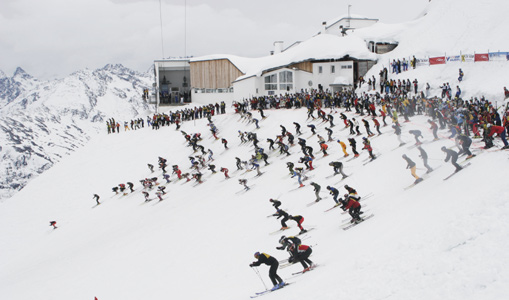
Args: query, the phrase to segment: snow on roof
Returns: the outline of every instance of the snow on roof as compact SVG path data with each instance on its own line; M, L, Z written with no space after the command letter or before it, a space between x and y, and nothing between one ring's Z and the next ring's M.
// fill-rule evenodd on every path
M335 78L333 83L330 85L352 85L352 81L342 76L339 76Z
M479 53L491 51L509 51L509 39L505 38L509 24L507 13L509 9L509 1L487 1L483 2L456 0L444 0L440 1L431 1L422 16L414 21L398 24L384 24L378 23L366 28L356 30L354 34L366 40L389 42L394 41L398 42L398 47L386 55L393 57L412 56L458 55L462 53Z
M378 19L370 18L369 18L365 16L354 14L350 14L350 16L346 15L343 15L336 18L327 22L326 24L326 28L328 28L332 26L340 21L344 19L356 19L373 20L378 21Z
M245 58L232 55L211 55L194 58L191 62L208 60L227 59L231 61L239 70L245 74L236 80L240 80L254 76L260 76L262 72L267 70L286 66L292 64L306 61L315 60L340 59L346 56L357 59L364 60L376 60L378 56L368 50L366 44L361 38L354 36L339 37L335 35L323 34L309 39L281 53L269 56L257 58Z

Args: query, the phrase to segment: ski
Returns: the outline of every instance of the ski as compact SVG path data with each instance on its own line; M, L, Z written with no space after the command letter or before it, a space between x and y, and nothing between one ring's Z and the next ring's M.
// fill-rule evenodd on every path
M424 175L419 178L422 180L417 180L413 183L410 185L404 188L404 190L407 190L413 187L423 181L429 177L429 175Z
M347 230L363 222L368 219L372 218L375 215L373 214L370 215L362 218L362 221L355 223L348 224L346 227L343 227L343 230Z
M299 233L295 236L301 236L314 229L316 228L312 227L308 229L307 228L305 232Z
M333 207L326 210L323 212L327 212L330 211L335 208L340 206L342 204L337 203L339 204L334 205Z
M290 227L286 228L288 229L280 229L274 232L268 233L271 235L275 235L280 233L286 230L290 229Z
M304 270L297 272L292 273L292 275L296 275L305 273L311 271L317 267L319 265L314 264L308 269L310 270L304 271Z
M460 171L462 171L460 170L458 171L456 171L450 175L443 179L444 181L450 178L456 174ZM469 163L463 166L462 168L465 168L471 165L470 161Z
M262 292L255 293L255 295L253 296L250 297L253 298L254 298L265 295L278 290L284 288L286 286L292 284L290 283L285 282L283 286L276 288L266 290Z

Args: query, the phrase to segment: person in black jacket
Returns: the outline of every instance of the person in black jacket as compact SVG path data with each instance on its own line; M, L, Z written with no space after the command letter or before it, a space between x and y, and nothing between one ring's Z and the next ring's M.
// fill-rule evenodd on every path
M251 267L260 266L261 264L265 264L269 266L270 266L269 273L269 277L274 285L273 290L274 290L281 287L285 285L284 281L277 274L277 270L279 266L279 263L277 259L265 253L255 252L254 257L258 260L248 265Z
M415 183L417 183L423 180L423 179L419 177L416 173L416 164L411 159L406 156L408 155L403 154L402 157L406 160L407 164L407 169L411 169L411 173L414 178L416 178Z
M451 160L451 162L454 167L456 167L455 173L461 170L462 168L458 163L457 165L458 153L453 150L449 149L447 149L444 145L441 149L442 151L446 153L447 156L446 157L445 162L448 162L450 158Z
M270 201L276 210L278 210L280 205L282 204L279 200L275 199L271 199L268 201Z
M417 147L420 152L420 157L422 158L424 165L427 169L427 172L425 173L429 173L433 171L433 170L428 164L428 156L424 149L420 146Z
M272 216L277 216L277 220L278 219L282 217L284 218L281 220L281 224L282 226L281 230L289 229L289 228L286 223L289 219L289 214L284 211L280 209L278 209L276 213Z

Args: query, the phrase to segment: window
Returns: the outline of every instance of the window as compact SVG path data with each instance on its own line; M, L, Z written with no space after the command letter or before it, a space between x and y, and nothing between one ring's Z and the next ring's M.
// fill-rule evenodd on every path
M284 72L280 72L279 74L280 90L284 90L288 91L292 89L293 89L293 73L289 71L282 71Z
M331 73L334 74L335 72L335 66L333 65L331 65Z
M343 65L342 64L341 69L352 69L352 65Z
M318 72L319 74L323 73L323 67L321 66L318 67Z
M277 90L277 75L275 74L267 76L266 76L264 80L265 82L265 90Z

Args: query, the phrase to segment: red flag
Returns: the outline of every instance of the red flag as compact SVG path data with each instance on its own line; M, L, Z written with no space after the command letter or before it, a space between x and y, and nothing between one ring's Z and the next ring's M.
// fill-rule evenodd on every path
M444 64L446 63L446 59L445 56L441 56L443 57L434 57L429 59L430 66L431 65L440 64Z
M475 54L474 60L475 62L480 61L489 61L489 54L487 53L485 54Z

